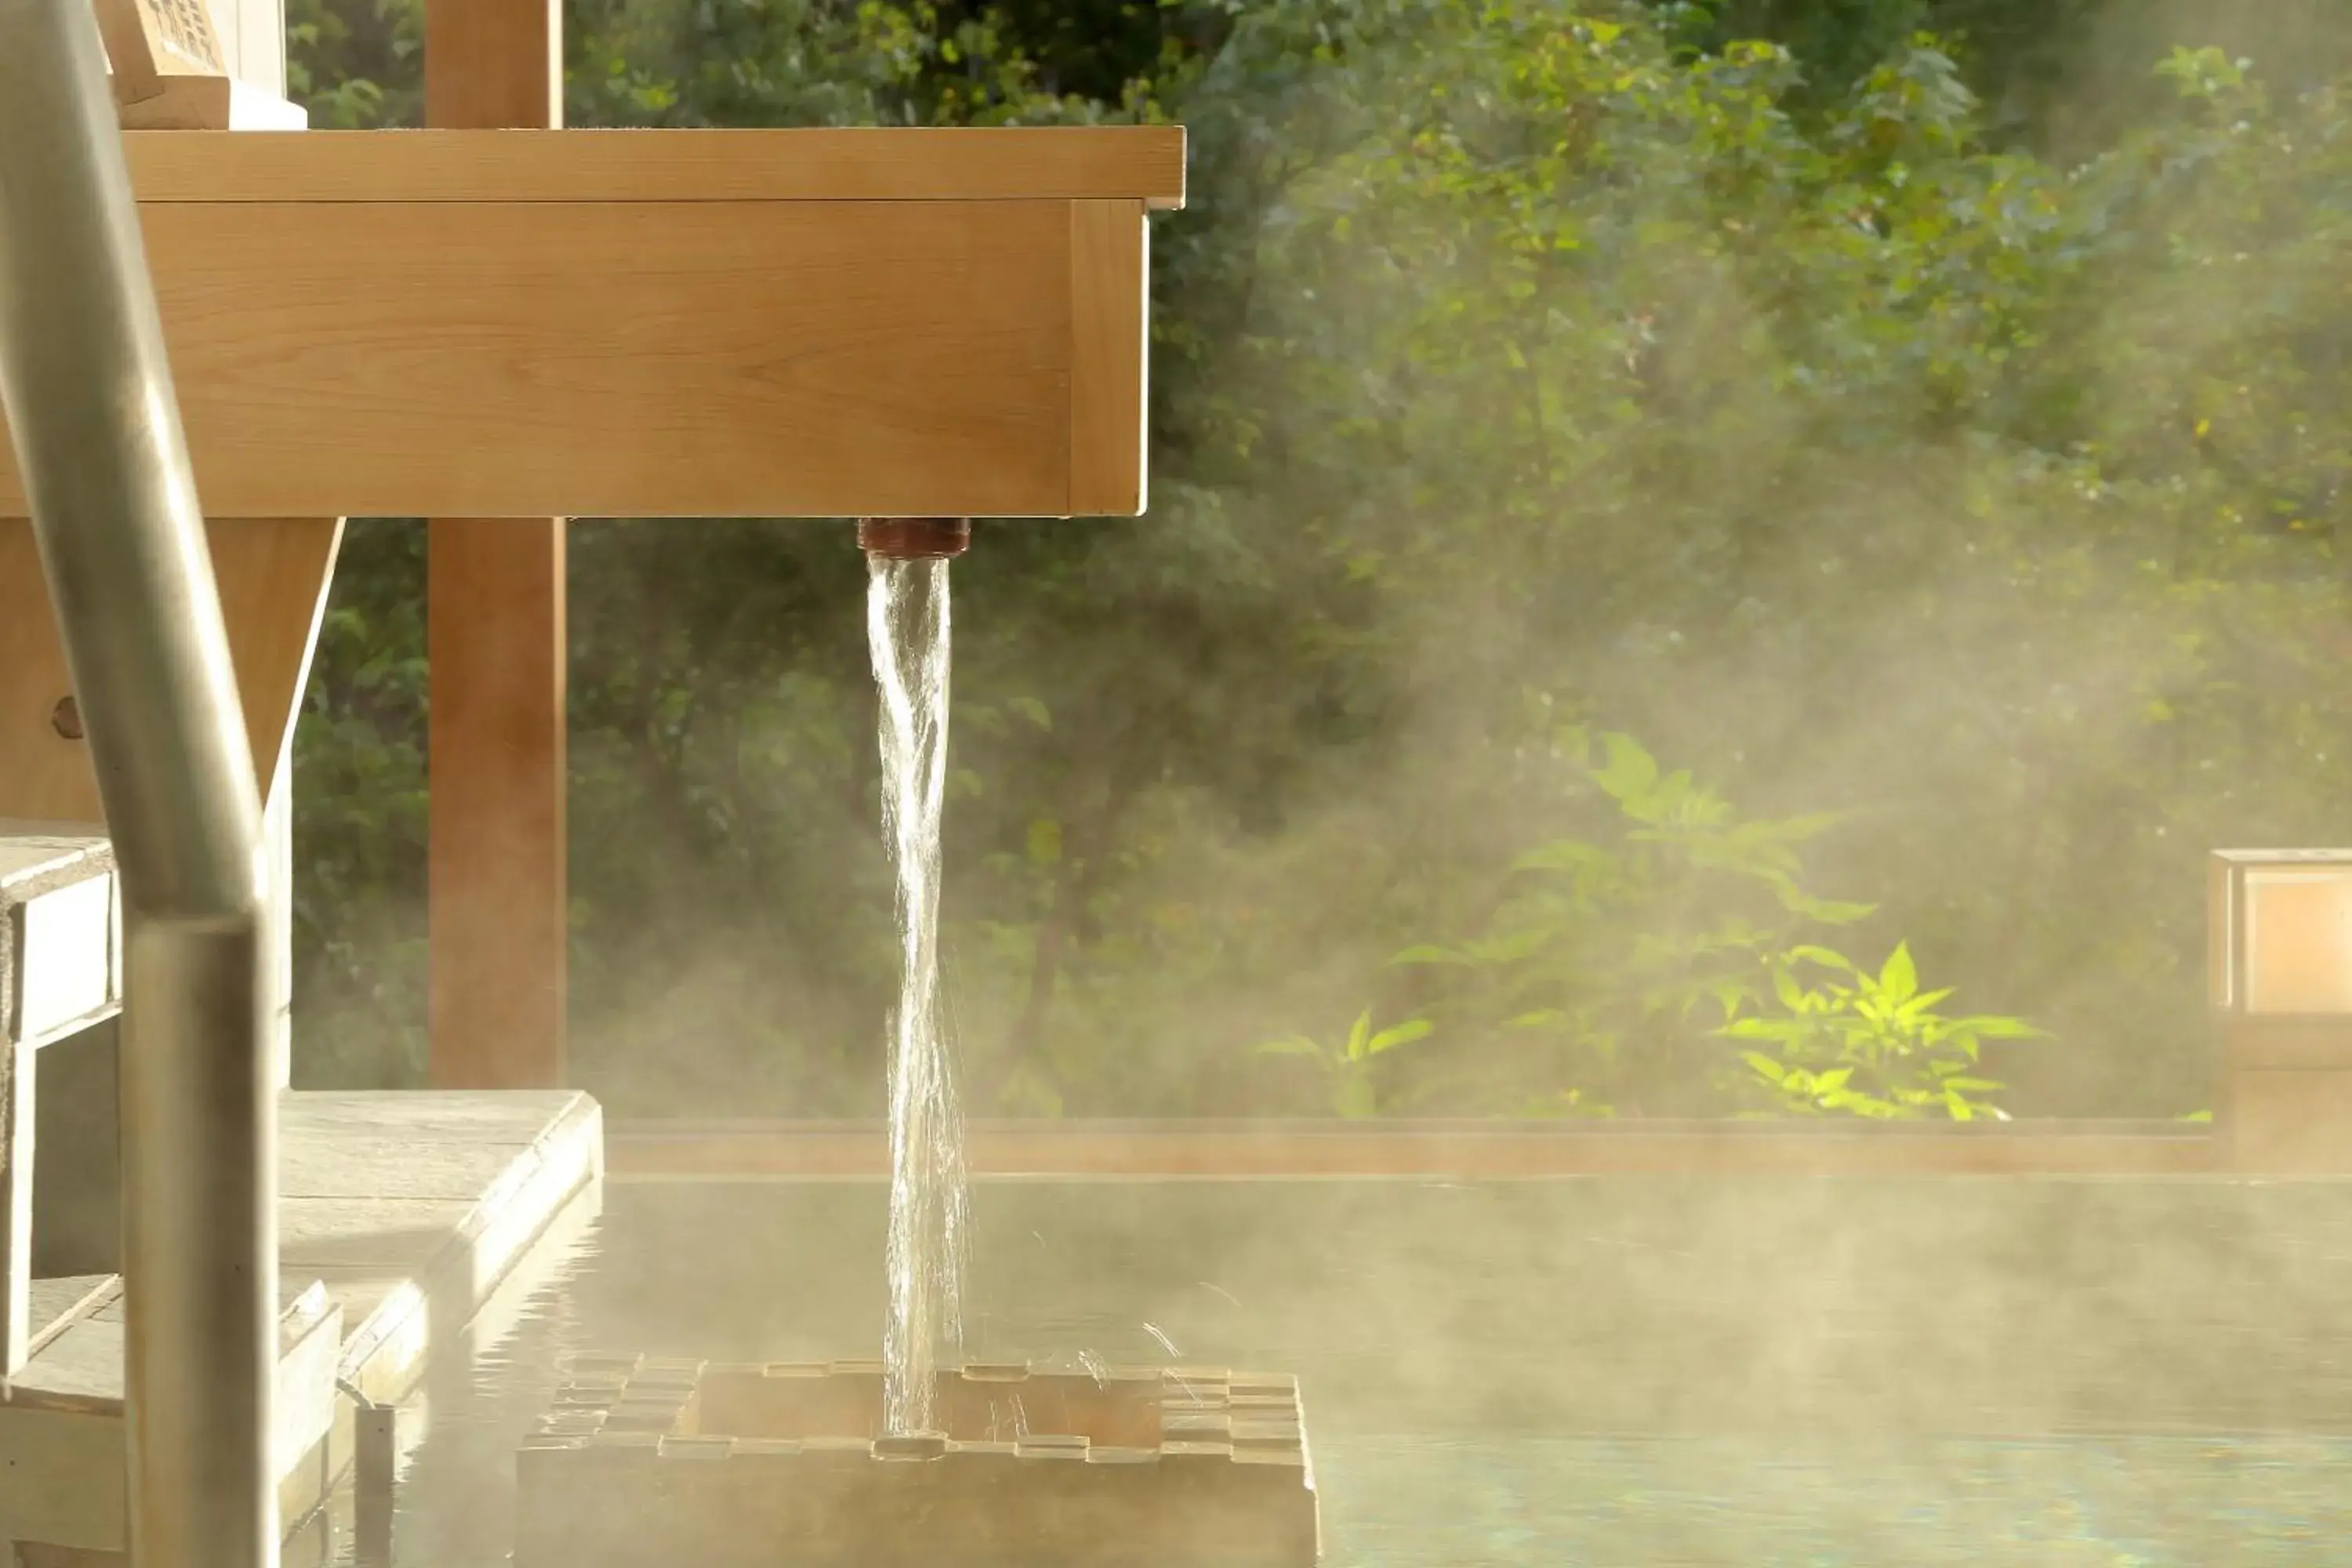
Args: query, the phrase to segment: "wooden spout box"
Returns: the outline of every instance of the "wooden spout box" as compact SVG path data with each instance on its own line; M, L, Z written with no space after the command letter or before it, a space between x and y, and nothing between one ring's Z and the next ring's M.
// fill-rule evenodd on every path
M133 132L125 139L201 500L209 517L990 516L1136 515L1145 506L1146 211L1182 203L1184 133L1174 126L974 130ZM26 514L9 444L0 439L0 518Z
M701 1568L826 1568L944 1562L992 1568L1308 1568L1319 1556L1319 1521L1296 1379L1204 1370L1106 1369L1097 1375L971 1364L940 1377L940 1435L907 1440L879 1437L882 1368L873 1362L726 1366L635 1358L582 1357L566 1366L564 1387L520 1454L517 1568L644 1568L690 1562Z

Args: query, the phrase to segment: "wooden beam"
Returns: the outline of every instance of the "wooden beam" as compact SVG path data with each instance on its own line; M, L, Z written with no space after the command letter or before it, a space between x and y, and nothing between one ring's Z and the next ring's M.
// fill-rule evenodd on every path
M2200 1129L2176 1123L2067 1123L1859 1129L1720 1123L1585 1126L1540 1123L1110 1122L978 1122L969 1131L969 1167L982 1176L1261 1179L1420 1177L1514 1179L1613 1174L1853 1177L2196 1174L2222 1168L2212 1139ZM607 1135L607 1170L614 1180L887 1178L887 1131L877 1124L845 1122L643 1122L614 1123Z
M560 515L509 524L462 507L428 509L429 812L429 1075L437 1088L558 1087L565 1079L568 914L565 526ZM425 114L433 126L472 130L559 127L562 123L562 29L560 0L426 0ZM463 465L481 453L480 437L453 432L443 439L410 436L409 455L422 466ZM520 297L488 295L471 281L444 280L465 310L526 313Z
M344 201L482 204L618 202L1134 200L1154 209L1181 207L1185 195L1186 136L1181 127L502 131L497 135L444 130L294 134L255 132L225 148L194 134L158 131L125 139L134 188L142 205Z
M759 202L687 204L149 204L142 215L199 490L211 512L230 516L1069 516L1075 442L1117 444L1079 466L1141 473L1141 421L1073 402L1072 222L1067 202ZM24 511L12 458L0 450L0 517ZM1139 321L1089 339L1100 349L1142 354ZM1139 308L1142 279L1096 280L1103 300ZM1139 396L1142 367L1087 373Z
M1071 426L1068 510L1073 515L1137 516L1145 510L1148 339L1148 227L1141 204L1131 199L1070 202Z
M340 519L213 520L206 528L257 778L265 795L274 787L307 676L341 536ZM72 689L29 522L0 515L0 818L95 824L104 820L94 773L70 704Z
M553 129L562 125L562 19L560 0L425 0L425 105L426 124L436 129Z

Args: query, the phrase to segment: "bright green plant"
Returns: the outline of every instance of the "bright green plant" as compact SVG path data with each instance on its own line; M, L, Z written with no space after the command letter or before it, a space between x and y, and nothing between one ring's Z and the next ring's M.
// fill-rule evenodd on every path
M1937 1010L1952 989L1922 990L1907 943L1899 943L1874 975L1835 952L1811 945L1796 947L1773 967L1774 999L1783 1012L1738 1017L1718 1031L1724 1037L1771 1047L1739 1053L1773 1110L1802 1113L1840 1113L1881 1120L2009 1118L1983 1097L2003 1087L1981 1075L1981 1045L1985 1040L2040 1037L2043 1032L2018 1018L1989 1016L1948 1017ZM1830 977L1810 986L1800 976L1803 969L1828 971Z
M1554 839L1516 858L1484 931L1464 942L1408 947L1393 962L1424 974L1423 1004L1473 1042L1445 1064L1458 1086L1488 1085L1487 1110L1521 1098L1530 1071L1638 1112L1705 1115L1719 1109L1718 1049L1707 1032L1766 999L1773 957L1807 934L1865 918L1871 906L1822 899L1803 886L1801 846L1835 820L1823 815L1769 821L1747 817L1685 770L1667 771L1631 736L1612 732L1594 741L1573 725L1556 733L1552 745L1563 771L1563 812L1590 819L1595 831Z
M1372 1064L1386 1053L1428 1037L1433 1027L1428 1020L1418 1018L1374 1031L1372 1011L1367 1008L1353 1023L1343 1045L1328 1046L1302 1034L1262 1043L1257 1048L1262 1054L1302 1058L1313 1061L1328 1079L1333 1109L1344 1119L1368 1119L1380 1113L1381 1099Z

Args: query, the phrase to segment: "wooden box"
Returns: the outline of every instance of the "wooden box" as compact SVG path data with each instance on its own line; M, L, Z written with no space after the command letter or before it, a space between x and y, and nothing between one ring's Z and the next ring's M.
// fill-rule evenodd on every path
M988 516L1136 515L1145 505L1146 211L1182 201L1184 134L1174 126L976 130L132 132L125 139L200 498L208 517ZM0 441L0 517L25 515L12 454Z
M567 1365L562 1390L520 1454L517 1568L645 1568L689 1562L700 1568L823 1568L950 1562L976 1568L1305 1568L1319 1555L1319 1521L1296 1379L1207 1370L1107 1369L1092 1373L975 1364L940 1374L940 1436L879 1437L883 1373L878 1362L732 1366L635 1358L581 1357Z

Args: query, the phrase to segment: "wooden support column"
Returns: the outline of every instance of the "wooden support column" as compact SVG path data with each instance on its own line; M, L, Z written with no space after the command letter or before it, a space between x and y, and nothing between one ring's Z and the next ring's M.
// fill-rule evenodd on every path
M440 1088L556 1087L564 1079L567 912L565 542L563 519L433 519L428 524L430 1080ZM562 123L560 0L426 0L425 71L427 125L447 129L554 129Z

